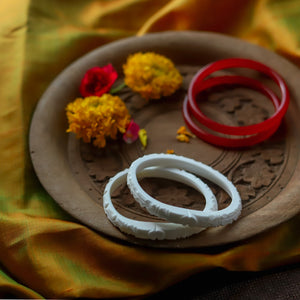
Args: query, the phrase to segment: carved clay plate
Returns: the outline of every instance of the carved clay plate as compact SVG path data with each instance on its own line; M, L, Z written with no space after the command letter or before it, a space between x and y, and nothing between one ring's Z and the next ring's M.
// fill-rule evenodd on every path
M181 32L165 32L126 39L103 46L82 57L67 68L54 80L40 100L33 117L30 132L30 152L35 170L43 186L60 206L84 224L110 237L137 244L156 247L186 248L219 245L244 239L259 233L281 223L300 212L300 189L298 185L300 177L299 150L299 136L300 72L296 67L281 57L265 49L231 37L211 33ZM150 153L164 153L169 149L173 149L176 154L190 157L212 166L227 176L237 187L242 197L243 209L240 218L231 225L208 229L189 238L172 241L152 241L137 239L122 233L107 220L102 205L102 195L105 185L110 177L127 167L138 157ZM192 138L189 144L176 141L176 130L184 124L181 112L182 101L191 78L201 66L213 61L228 57L242 57L261 61L279 72L288 84L291 96L291 103L280 129L268 140L256 146L244 149L230 150L210 145L197 138ZM128 145L120 142L112 142L104 149L100 150L78 140L71 134L66 133L67 123L65 112L65 105L79 96L78 88L82 77L86 70L94 66L101 66L112 62L122 80L122 66L128 55L139 51L152 51L165 55L174 61L184 78L183 88L169 98L147 102L126 87L119 95L125 102L136 122L148 131L148 146L144 150L139 142ZM272 104L260 94L242 87L231 86L214 89L203 93L199 104L208 116L216 120L227 124L244 125L260 122L272 114ZM172 204L193 209L202 209L204 202L202 196L186 186L166 180L142 179L142 185L152 195L162 201ZM115 205L120 212L134 219L152 221L157 219L138 206L131 196L127 187L123 186L115 192L112 198ZM226 207L230 200L222 190L208 182L217 195L220 208ZM275 88L268 79L257 73L238 69L231 69L223 72L242 73L254 77Z

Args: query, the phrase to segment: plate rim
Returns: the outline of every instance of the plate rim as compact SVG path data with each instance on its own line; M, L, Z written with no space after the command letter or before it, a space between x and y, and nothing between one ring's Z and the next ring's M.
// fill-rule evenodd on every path
M246 239L256 234L253 228L245 228L245 223L250 224L254 217L259 216L268 221L265 230L269 229L289 219L295 215L300 211L300 203L296 199L300 190L295 189L294 183L300 180L300 167L299 160L291 178L285 188L286 189L290 188L289 195L292 199L289 206L295 213L280 217L281 222L277 222L275 207L277 209L281 207L280 201L284 203L284 191L277 195L276 207L273 200L265 206L253 213L237 221L234 225L230 225L232 230L243 229L239 239L231 240L228 237L220 228L215 229L218 236L222 235L222 239L217 242L214 235L203 244L200 242L195 245L195 237L172 241L146 241L137 239L123 234L116 228L113 235L100 229L98 225L93 222L96 218L104 217L103 226L112 226L105 216L104 211L101 206L95 209L94 205L87 205L83 211L74 203L62 201L65 191L56 186L57 178L49 178L45 179L45 175L49 174L49 167L52 167L52 173L57 175L62 168L53 165L53 161L45 160L46 154L50 152L45 149L51 142L56 143L50 136L42 136L42 140L36 141L35 136L44 132L49 132L45 126L37 126L41 118L41 113L45 108L52 109L48 103L52 93L60 89L61 81L67 84L70 89L76 88L79 80L82 74L79 70L81 70L88 60L90 65L102 53L108 53L112 48L116 49L140 41L146 43L155 39L161 42L167 39L175 43L175 39L181 40L186 39L190 41L194 39L210 40L215 44L225 40L241 46L248 49L247 54L240 57L250 57L248 54L251 49L261 57L267 54L268 60L268 65L273 64L278 68L285 68L287 71L282 74L285 79L289 78L289 85L295 86L297 80L288 76L288 72L295 72L299 73L299 69L294 65L279 55L266 49L235 37L225 35L217 33L192 31L164 31L166 32L151 33L138 37L131 37L119 40L99 47L89 52L76 60L64 69L50 84L39 100L32 117L29 132L29 150L33 167L42 185L52 198L56 202L66 211L81 223L97 231L113 238L143 246L169 248L191 248L221 245ZM78 198L86 196L84 191L75 178L65 178L63 183L76 185L75 190L78 194ZM68 84L64 77L70 72L74 72L76 80ZM300 92L294 91L295 106L299 107ZM64 168L68 167L68 159L59 157ZM86 219L82 216L87 212L91 213L91 218ZM63 175L71 175L72 171L70 170L64 170ZM54 129L59 131L58 126L65 123L61 120ZM67 137L64 145L67 146ZM288 113L293 113L291 108ZM271 215L268 211L274 212ZM295 94L299 94L297 98Z

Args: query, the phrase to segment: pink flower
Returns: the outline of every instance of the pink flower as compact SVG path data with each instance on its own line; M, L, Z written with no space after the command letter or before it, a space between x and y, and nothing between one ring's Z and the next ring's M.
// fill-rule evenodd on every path
M94 67L88 70L85 74L81 82L80 88L80 92L83 97L93 96L97 96L99 97L108 92L111 88L113 84L117 79L118 75L116 71L111 64L109 64L103 67Z
M125 142L129 144L132 143L137 140L139 135L138 134L140 129L139 125L132 120L131 120L127 128L125 133L123 135L123 139Z

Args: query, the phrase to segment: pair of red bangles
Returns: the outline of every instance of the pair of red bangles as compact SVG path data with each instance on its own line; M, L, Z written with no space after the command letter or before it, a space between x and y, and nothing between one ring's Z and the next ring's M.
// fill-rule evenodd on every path
M191 82L183 104L183 114L185 122L191 131L197 136L203 140L214 145L233 148L251 146L261 142L268 138L276 132L287 110L290 101L289 92L286 83L280 75L269 67L259 62L248 59L238 58L231 58L217 61L204 66L194 77ZM268 119L256 124L244 126L230 126L219 123L207 117L200 109L197 103L197 96L206 89L212 88L221 85L235 85L244 86L260 92L272 101L275 111ZM217 71L229 68L246 68L254 70L264 74L274 81L279 88L281 96L281 101L274 91L257 80L252 78L238 75L230 75L207 78L208 76ZM199 127L192 118L192 116L201 124L205 127L216 133L230 135L230 137L214 134Z

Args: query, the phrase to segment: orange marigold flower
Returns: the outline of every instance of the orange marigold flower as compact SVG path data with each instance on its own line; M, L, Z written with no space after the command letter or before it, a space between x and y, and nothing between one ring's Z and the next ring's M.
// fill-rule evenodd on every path
M116 139L118 132L123 133L125 132L131 118L125 104L120 97L109 94L104 94L100 97L94 96L83 98L78 98L74 101L68 104L66 108L66 114L68 119L69 125L67 132L71 132L75 133L77 138L82 138L84 142L88 143L92 141L95 146L101 148L105 147L107 138Z
M168 96L174 93L182 85L182 77L171 60L161 55L151 52L144 53L138 52L128 57L127 62L123 66L125 78L125 83L134 91L140 94L144 99L158 99L164 96Z

